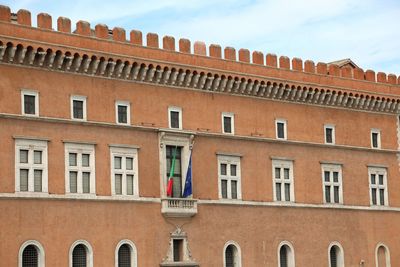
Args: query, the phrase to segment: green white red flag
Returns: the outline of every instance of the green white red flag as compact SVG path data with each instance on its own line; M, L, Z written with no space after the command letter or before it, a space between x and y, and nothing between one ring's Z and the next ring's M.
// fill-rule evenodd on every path
M173 152L173 156L171 165L170 172L168 179L167 186L167 195L168 197L172 197L173 189L173 178L175 170L175 164L176 158L177 148L176 146Z

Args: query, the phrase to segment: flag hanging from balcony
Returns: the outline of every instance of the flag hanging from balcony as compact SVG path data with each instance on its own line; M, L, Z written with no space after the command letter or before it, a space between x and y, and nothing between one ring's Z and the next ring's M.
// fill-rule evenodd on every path
M184 188L183 195L184 198L188 197L192 195L192 151L189 158L189 163L186 176L185 184Z
M167 195L168 197L172 197L173 189L173 178L175 170L175 165L177 150L177 145L173 151L173 156L171 165L170 169L170 173L168 178L167 187Z

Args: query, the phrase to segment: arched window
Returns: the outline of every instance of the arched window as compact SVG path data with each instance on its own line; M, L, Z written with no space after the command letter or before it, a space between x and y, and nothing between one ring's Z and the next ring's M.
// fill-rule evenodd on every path
M223 260L224 262L224 267L240 267L241 265L241 254L239 245L235 242L234 241L230 241L226 243L224 249L224 256Z
M19 253L19 267L43 267L45 263L44 258L44 250L40 243L36 241L32 240L30 241L26 241L21 247Z
M376 266L379 267L389 267L391 266L390 261L390 253L388 247L384 244L381 243L377 245L376 250Z
M292 246L289 242L282 242L279 247L278 252L278 257L279 267L294 267L295 265L294 254L294 250Z
M118 244L115 251L115 267L137 267L137 255L136 248L134 244L134 243L129 240L121 240Z
M89 243L83 240L79 241L77 241L71 246L70 253L70 267L93 267L93 254L92 249Z
M343 250L341 246L338 242L334 242L330 244L328 253L329 263L329 267L344 267L344 257Z

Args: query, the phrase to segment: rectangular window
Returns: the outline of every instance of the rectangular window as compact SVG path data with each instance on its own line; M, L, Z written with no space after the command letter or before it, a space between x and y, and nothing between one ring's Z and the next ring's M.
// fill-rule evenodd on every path
M87 119L86 104L86 96L71 96L71 118L77 120L85 120Z
M325 144L335 144L335 126L331 125L324 125L325 139Z
M386 168L369 167L368 170L369 175L370 195L370 204L376 206L388 206L387 173Z
M381 146L381 141L380 130L378 129L371 129L371 147L374 148L380 148Z
M138 161L137 157L138 153L136 148L130 148L113 146L110 147L111 163L111 186L113 195L128 196L138 196Z
M116 109L116 120L117 124L124 124L129 125L130 123L130 103L127 101L116 101L116 105L115 103Z
M322 170L323 187L324 197L324 203L328 203L341 204L343 203L342 182L342 170L341 165L335 164L321 164Z
M222 125L223 133L230 134L234 134L234 114L232 113L222 113Z
M283 119L276 119L275 124L276 122L276 138L278 139L282 139L286 140L287 138L287 121Z
M231 156L219 155L218 158L218 167L219 189L219 198L224 199L241 199L241 180L240 161L240 157L235 156Z
M21 102L22 114L24 115L39 116L39 95L37 91L22 90L21 93Z
M90 144L85 144L65 143L65 171L66 189L66 193L89 194L95 194L95 150L94 145Z
M175 262L179 262L183 261L183 239L173 239L173 261Z
M294 202L294 190L293 167L293 162L289 160L273 160L272 163L273 174L273 178L274 188L273 186L274 194L274 200L279 201Z
M169 127L169 128L182 129L182 109L179 107L169 107L168 109Z
M47 153L47 141L37 140L15 139L15 192L48 192L48 176Z
M182 197L182 189L183 191L182 184L182 147L178 146L173 146L167 145L166 148L166 152L167 174L167 185L169 177L172 177L172 181L173 185L172 190L172 196L170 196L174 198L178 198ZM173 164L174 154L175 156L175 161L173 166ZM173 169L173 174L172 172Z

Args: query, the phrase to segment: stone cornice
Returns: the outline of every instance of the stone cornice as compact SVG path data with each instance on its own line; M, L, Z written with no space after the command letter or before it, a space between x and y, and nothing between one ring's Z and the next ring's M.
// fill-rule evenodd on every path
M47 70L65 72L75 74L129 81L176 87L195 90L261 98L277 101L281 101L313 105L334 107L391 114L397 114L399 110L400 99L398 96L360 91L344 88L335 88L313 84L304 84L297 82L268 77L249 75L242 73L235 73L212 69L200 68L196 66L186 66L165 62L158 62L125 56L93 51L84 51L74 48L62 47L54 47L36 44L30 41L14 40L12 38L0 37L0 63L32 67Z

